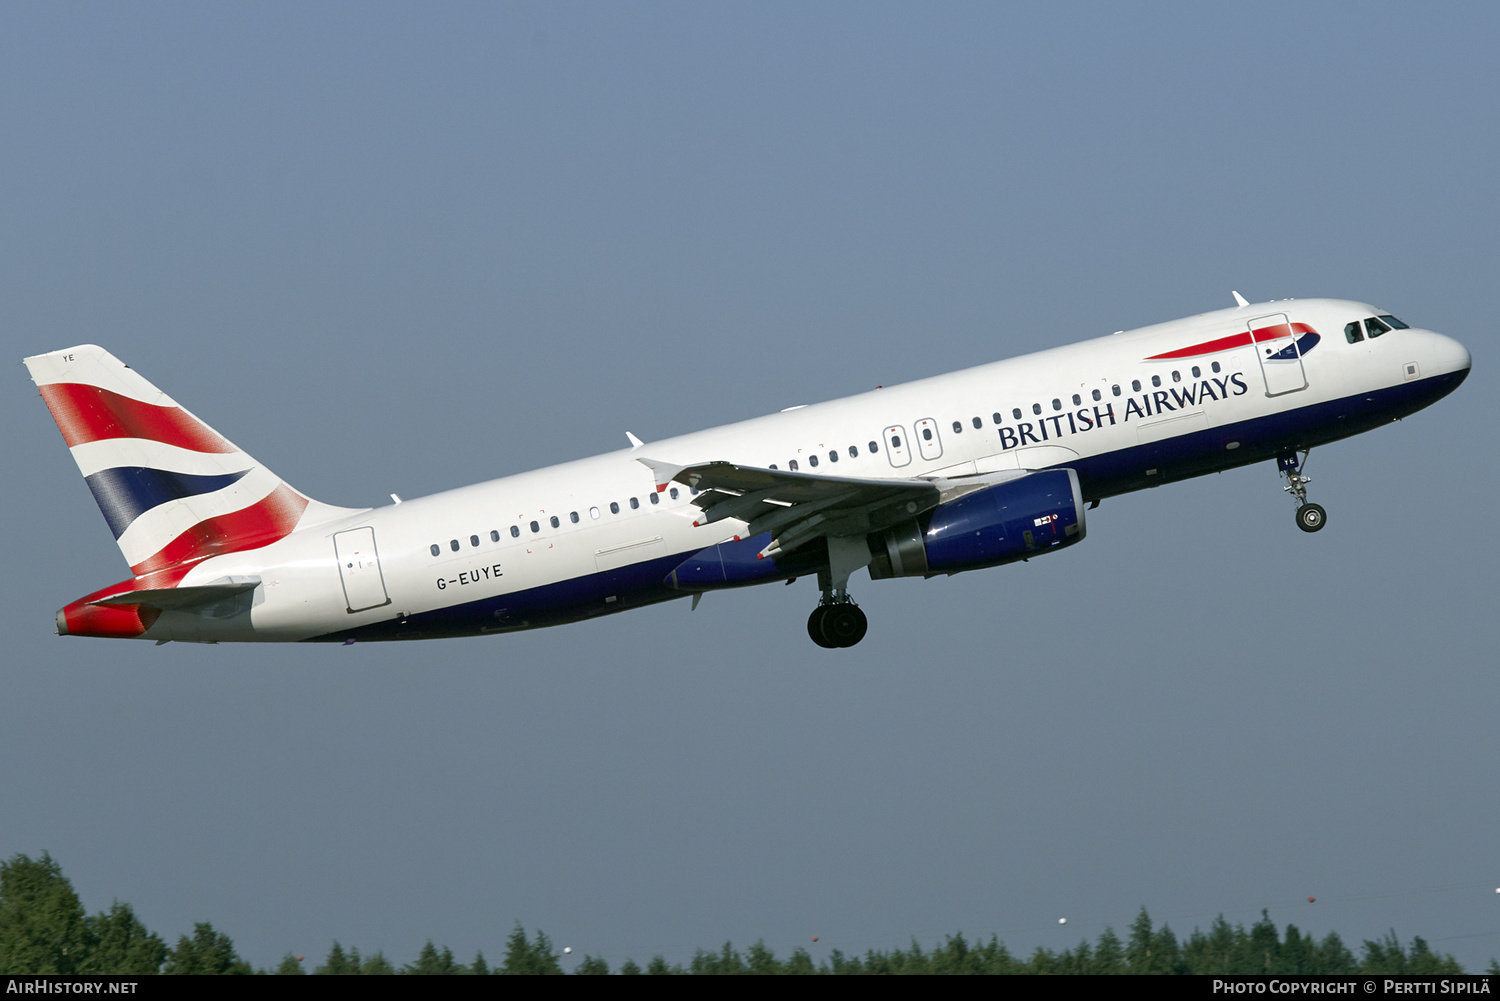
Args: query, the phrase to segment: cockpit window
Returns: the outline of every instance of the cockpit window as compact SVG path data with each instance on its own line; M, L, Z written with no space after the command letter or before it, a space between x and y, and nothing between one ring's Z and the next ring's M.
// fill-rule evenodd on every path
M1409 329L1408 325L1391 315L1383 314L1378 317L1392 329Z
M1370 317L1365 319L1364 323L1366 327L1368 335L1371 339L1377 338L1385 333L1390 331L1391 327L1388 326L1378 318L1374 317Z
M1344 330L1347 342L1351 344L1357 343L1362 341L1364 337L1361 325L1359 321L1355 321L1345 325Z

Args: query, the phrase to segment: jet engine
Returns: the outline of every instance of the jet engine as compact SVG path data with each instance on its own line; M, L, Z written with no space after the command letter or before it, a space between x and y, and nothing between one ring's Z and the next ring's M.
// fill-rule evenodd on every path
M873 557L868 569L872 579L947 574L996 566L1055 551L1080 541L1085 535L1084 505L1076 473L1070 469L1040 471L995 485L978 488L937 505L933 510L868 537Z

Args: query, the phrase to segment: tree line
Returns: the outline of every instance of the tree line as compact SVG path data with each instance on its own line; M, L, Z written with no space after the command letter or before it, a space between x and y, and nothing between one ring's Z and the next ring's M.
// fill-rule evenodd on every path
M860 957L834 950L819 963L802 947L783 960L759 941L742 952L726 942L718 951L698 950L686 964L670 964L659 954L643 967L628 958L616 971L602 958L584 955L572 972L580 975L905 974L1459 974L1466 972L1451 955L1434 952L1420 936L1404 946L1393 931L1378 941L1364 940L1358 957L1332 931L1319 940L1289 924L1280 931L1265 912L1249 929L1218 919L1180 941L1168 925L1155 926L1143 907L1123 940L1109 927L1096 940L1057 952L1039 947L1024 958L1011 953L996 937L971 943L960 933L926 951L914 940L908 949L870 950ZM232 940L205 921L171 945L143 925L128 904L116 902L107 910L89 916L57 862L45 853L34 859L20 853L0 863L0 974L115 974L450 975L544 975L565 973L557 950L543 931L528 936L519 923L507 939L502 962L492 967L480 952L469 965L458 962L450 950L427 941L414 961L398 967L378 951L367 957L335 940L324 962L309 971L300 956L287 954L274 970L255 969L236 953ZM1500 975L1500 965L1492 959L1487 972Z

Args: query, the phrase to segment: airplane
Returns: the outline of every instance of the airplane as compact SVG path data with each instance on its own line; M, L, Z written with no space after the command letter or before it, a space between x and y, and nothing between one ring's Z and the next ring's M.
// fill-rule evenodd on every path
M1332 298L1251 303L1234 291L1236 306L648 444L628 433L628 449L376 508L337 508L300 493L99 346L84 345L27 358L26 363L133 574L68 604L55 615L59 635L199 642L404 640L499 633L578 621L682 597L696 606L703 593L815 575L821 597L807 621L808 635L821 648L852 648L868 631L867 617L848 595L849 579L862 568L874 579L946 575L1022 561L1071 547L1086 537L1086 511L1108 497L1273 459L1305 533L1323 529L1328 513L1307 498L1309 451L1412 414L1455 390L1470 372L1471 354L1453 338L1410 326L1372 305Z

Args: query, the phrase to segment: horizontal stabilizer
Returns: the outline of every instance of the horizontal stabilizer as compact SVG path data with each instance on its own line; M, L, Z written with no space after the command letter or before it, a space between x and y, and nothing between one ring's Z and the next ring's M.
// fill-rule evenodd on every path
M127 606L140 606L161 611L170 610L176 611L187 610L217 603L252 590L261 584L261 577L228 577L210 584L156 589L136 590L113 594L91 603L98 605Z

